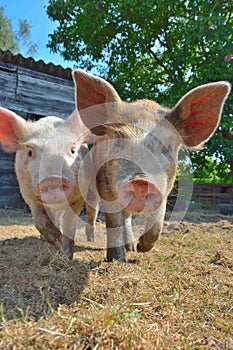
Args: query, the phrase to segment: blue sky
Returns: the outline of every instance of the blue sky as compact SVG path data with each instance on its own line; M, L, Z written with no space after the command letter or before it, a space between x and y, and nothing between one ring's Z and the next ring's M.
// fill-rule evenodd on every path
M46 63L52 62L56 65L61 65L65 68L67 67L74 68L74 62L64 61L59 54L52 54L46 46L48 42L48 34L52 33L55 28L56 28L57 24L49 19L46 13L46 9L45 8L48 3L48 0L0 0L0 7L4 7L4 14L12 20L13 28L15 30L17 30L18 19L26 19L30 23L31 27L31 42L38 44L38 50L34 57L35 60L39 60L41 59ZM21 52L27 58L26 49Z

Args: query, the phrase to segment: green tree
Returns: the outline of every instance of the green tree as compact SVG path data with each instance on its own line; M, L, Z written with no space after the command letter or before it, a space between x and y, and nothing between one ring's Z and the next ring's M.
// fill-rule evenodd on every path
M31 26L26 20L19 19L18 24L18 28L16 32L14 32L11 19L10 19L4 15L4 7L0 7L0 50L10 50L14 54L20 53L20 47L22 46L28 49L27 53L33 56L37 51L37 44L33 44L31 41L31 36L30 32Z
M2 7L0 7L0 48L3 50L9 50L13 53L16 53L19 49L19 48L15 35L13 31L12 24L10 19L4 16L4 8Z
M76 60L78 66L88 70L94 69L104 77L111 81L123 99L150 98L166 105L173 105L185 92L198 85L219 80L233 81L233 0L179 0L146 0L142 1L134 0L115 1L105 0L98 0L94 2L90 0L50 0L47 9L47 13L51 19L58 21L58 27L50 36L49 47L55 52L59 52L66 60ZM205 156L211 156L215 154L229 171L232 182L233 174L233 117L232 113L233 97L231 93L225 106L220 126L214 137L208 142L206 147L193 156L194 166L201 166Z

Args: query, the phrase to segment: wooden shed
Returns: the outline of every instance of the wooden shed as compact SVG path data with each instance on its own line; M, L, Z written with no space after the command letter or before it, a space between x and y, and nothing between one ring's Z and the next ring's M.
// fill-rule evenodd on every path
M32 58L24 58L21 54L13 55L10 51L0 51L0 106L10 109L18 114L27 120L37 120L45 116L50 115L61 117L66 117L75 109L74 87L72 79L71 69L65 69L60 66L55 66L53 63L45 64L42 60L36 61ZM14 154L10 154L4 153L0 148L0 208L13 207L18 208L26 206L20 194L19 188L14 170Z

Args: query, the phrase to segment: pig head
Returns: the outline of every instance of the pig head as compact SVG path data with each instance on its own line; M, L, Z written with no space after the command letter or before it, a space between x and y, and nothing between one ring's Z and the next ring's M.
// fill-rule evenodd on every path
M188 92L171 110L149 100L141 100L131 103L122 102L118 94L112 86L104 80L78 69L72 72L76 87L76 101L82 120L89 130L97 136L96 143L92 151L94 161L98 191L100 195L106 219L107 233L107 260L125 260L124 246L131 244L133 239L130 218L131 214L145 213L146 217L145 231L139 239L137 246L138 252L148 252L159 237L163 224L166 207L167 197L173 186L176 174L178 155L181 146L188 148L194 148L209 139L214 132L219 123L221 112L226 98L230 91L230 83L221 81L200 86ZM130 249L135 249L132 244Z
M70 117L64 120L56 117L45 117L35 122L27 121L8 109L0 108L0 139L5 150L9 152L16 152L15 167L21 193L25 201L30 207L34 219L35 225L45 240L54 245L61 245L67 255L72 259L74 239L77 223L77 219L83 206L84 202L80 192L80 187L82 185L84 193L88 193L90 186L90 172L80 177L78 183L79 167L84 157L88 152L88 143L92 142L92 136L81 120L78 113L74 112ZM92 207L88 210L89 216L88 221L94 227L96 217L98 198L92 195ZM93 232L88 235L93 238Z

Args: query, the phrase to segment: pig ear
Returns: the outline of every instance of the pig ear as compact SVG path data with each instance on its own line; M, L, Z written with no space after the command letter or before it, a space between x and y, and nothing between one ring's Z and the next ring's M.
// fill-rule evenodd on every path
M87 73L81 69L73 70L73 79L75 84L76 100L76 106L80 113L81 118L89 130L98 135L102 135L106 133L106 129L104 125L107 121L109 124L109 116L113 116L113 110L116 106L121 100L118 94L111 84L101 78Z
M13 152L14 152L19 148L19 144L20 138L26 129L27 122L22 118L15 113L9 110L4 108L0 108L0 140L2 143L6 151Z
M177 103L172 112L167 118L177 130L182 138L183 143L188 147L193 147L197 146L208 139L213 134L219 123L224 102L230 91L231 86L228 82L220 81L221 82L212 83L200 86L192 90L188 93Z

